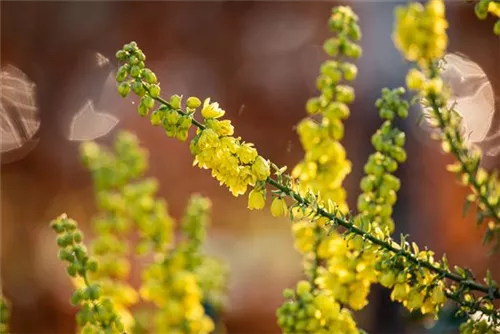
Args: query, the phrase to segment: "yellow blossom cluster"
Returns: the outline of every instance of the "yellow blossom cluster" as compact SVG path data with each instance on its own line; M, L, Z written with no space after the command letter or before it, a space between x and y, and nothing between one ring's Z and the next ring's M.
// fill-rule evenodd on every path
M173 95L168 103L159 97L160 91L155 74L144 66L145 57L134 41L125 45L116 55L117 59L124 62L117 73L118 90L122 96L126 97L132 89L141 99L138 111L140 115L145 116L154 108L155 100L162 103L161 107L151 114L151 121L153 125L162 125L168 136L177 138L183 141L187 139L189 130L194 121L192 116L201 105L201 114L205 122L203 126L199 127L196 136L191 140L190 147L191 151L195 157L194 164L202 168L211 170L213 176L222 184L226 185L235 197L246 193L248 186L256 186L259 181L265 181L270 174L270 166L269 161L260 156L252 143L246 143L233 136L234 129L229 120L219 120L226 113L217 102L211 102L210 98L205 99L202 106L200 100L195 97L189 97L183 109L181 96ZM256 201L257 206L249 202L249 208L258 209L263 208L262 201ZM265 193L260 186L256 188L264 197Z
M115 153L110 152L93 142L87 142L81 145L82 159L91 172L97 193L99 212L93 219L93 226L96 232L96 236L91 244L91 250L99 264L97 272L92 274L92 278L99 281L103 295L108 296L113 302L126 328L131 329L134 324L133 315L127 310L138 301L139 297L135 289L126 282L129 276L131 266L128 257L130 253L127 240L133 227L132 222L139 228L140 240L136 248L140 253L144 253L151 249L164 249L163 245L170 243L172 236L172 220L167 214L164 202L155 200L154 196L158 187L155 180L139 180L145 170L146 162L146 152L139 147L137 138L128 132L121 132L118 136L115 143ZM80 280L77 284L84 284Z
M294 221L292 228L295 246L304 256L305 265L313 288L304 295L297 290L296 298L287 299L280 309L282 314L278 318L278 322L285 333L294 333L293 329L306 323L306 329L298 332L310 333L327 332L358 333L357 329L349 311L341 307L340 302L357 309L357 300L352 299L353 305L349 304L348 298L355 298L342 283L346 281L338 281L333 284L326 284L335 278L329 272L334 269L341 275L354 276L352 264L357 265L344 240L338 232L333 231L327 236L324 229L328 220L323 218L317 219L311 216L310 210L302 210L300 206L290 208ZM321 91L321 95L310 99L305 106L311 116L301 121L297 129L305 154L304 160L298 163L292 172L292 176L298 180L298 191L303 194L311 192L319 195L321 203L335 202L339 211L347 212L346 195L342 182L351 170L351 163L347 159L345 150L340 142L344 134L343 122L350 114L348 104L354 100L354 89L341 81L354 81L358 70L355 65L346 61L327 60L322 66L317 82L317 88ZM330 55L356 58L361 55L361 48L355 43L360 40L361 33L357 24L358 16L348 7L341 6L333 8L328 27L337 35L324 42L324 49ZM305 304L311 310L302 317L290 315L290 307L294 308ZM314 300L332 310L316 310ZM359 285L352 285L352 289L360 289ZM309 294L311 300L308 306L307 299ZM283 207L277 203L276 207Z
M447 39L446 30L448 26L445 16L445 7L442 0L431 0L424 6L417 2L413 2L406 6L398 7L396 11L396 19L393 37L394 42L396 46L404 55L408 60L417 62L422 67L427 68L432 60L437 60L444 56L447 44Z
M311 284L307 281L299 281L295 290L287 289L284 292L284 296L287 300L277 311L278 323L282 329L284 334L308 333L321 334L340 333L351 334L355 334L359 333L355 323L349 310L343 308L329 296L319 293L313 293Z
M195 159L194 164L202 168L211 170L213 176L222 184L226 185L234 196L238 196L246 193L248 186L255 186L260 181L265 181L270 175L270 165L269 161L260 156L251 143L242 142L240 138L233 137L234 130L229 120L218 120L214 118L205 119L206 128L198 131L197 135L192 139L190 147ZM261 209L263 205L262 197L266 195L260 188L255 191L261 191L261 196L256 200L253 196L249 202L249 207L255 209ZM220 107L212 105L214 104L207 104L205 108L216 109ZM212 116L213 112L205 114ZM220 116L220 112L215 114Z
M351 171L351 163L347 160L345 149L339 142L344 136L344 128L342 121L350 115L348 104L354 101L354 90L351 86L341 83L342 79L349 81L356 79L357 67L352 63L333 60L327 60L321 67L321 72L317 80L317 87L321 92L320 96L312 98L307 102L306 109L313 117L306 118L300 122L297 129L305 155L304 159L296 165L291 175L299 181L299 189L304 193L311 189L316 193L320 193L323 200L331 200L338 204L342 211L348 210L345 201L346 195L341 183ZM361 55L361 49L356 42L361 38L361 33L357 24L357 17L350 7L341 6L334 8L328 23L332 31L337 33L336 37L331 38L325 42L324 49L329 55L336 56L336 55L357 58ZM319 119L313 116L318 115Z
M143 283L140 292L142 298L153 303L159 308L154 317L154 332L161 333L184 334L196 334L211 333L214 329L214 324L211 318L206 315L202 303L205 299L201 285L216 288L208 282L213 281L210 277L215 275L213 271L205 272L209 277L201 277L198 270L208 257L201 254L199 249L205 237L208 211L211 205L209 200L200 196L193 196L187 208L182 227L184 239L178 243L175 248L168 253L157 254L157 259L143 272L142 279ZM211 261L212 269L218 265ZM213 293L218 294L216 289Z

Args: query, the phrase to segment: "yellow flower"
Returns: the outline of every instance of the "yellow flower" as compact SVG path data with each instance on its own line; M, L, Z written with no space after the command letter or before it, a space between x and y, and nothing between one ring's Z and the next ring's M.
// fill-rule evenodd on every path
M270 169L269 162L262 157L263 156L258 156L252 166L252 170L256 177L260 180L265 180L270 174Z
M208 148L215 147L219 144L219 138L217 134L214 130L210 129L206 129L202 131L198 141L198 145L199 149L204 150Z
M210 103L210 98L208 98L204 100L203 107L201 113L204 118L218 118L222 117L225 113L225 111L218 106L220 105L216 102Z
M244 143L239 147L238 154L239 157L241 162L245 164L251 163L255 160L258 155L257 150L254 148L252 143Z
M287 215L288 210L286 202L284 199L276 197L273 201L271 207L271 212L274 217L284 216Z
M249 193L248 204L248 208L251 210L257 209L258 210L263 209L265 205L265 197L263 192L255 189L254 189Z
M426 79L424 74L416 69L411 69L408 73L406 77L406 84L409 89L418 91L422 89L424 85Z

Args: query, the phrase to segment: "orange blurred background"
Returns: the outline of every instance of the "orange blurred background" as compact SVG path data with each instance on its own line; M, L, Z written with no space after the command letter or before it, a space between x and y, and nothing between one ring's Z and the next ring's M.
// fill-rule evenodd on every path
M161 82L163 93L210 97L220 103L235 126L237 135L255 144L263 156L272 158L278 165L294 166L303 154L294 127L305 115L305 100L316 93L314 85L320 64L325 58L321 45L329 35L326 23L333 2L1 2L1 66L16 66L35 84L39 128L29 144L2 155L1 182L1 285L12 306L11 333L74 333L74 311L69 302L71 285L58 259L54 235L47 225L62 212L79 221L85 230L89 230L88 222L95 210L93 191L89 174L79 162L78 148L80 140L98 137L98 142L110 144L120 128L133 131L150 152L150 175L160 180L160 195L168 201L170 213L179 219L190 194L200 192L213 200L213 213L207 249L228 262L231 269L228 304L223 318L230 334L279 333L274 313L280 303L283 288L292 286L301 276L301 258L293 248L288 220L273 219L268 212L255 212L246 210L246 198L234 198L205 171L193 167L188 145L167 138L160 128L152 128L147 120L139 118L130 99L122 100L116 92L111 71L115 68L114 53L126 43L134 39L147 55L147 66L153 69ZM476 227L473 212L464 219L461 212L466 190L457 185L453 175L445 171L445 165L451 161L416 123L416 112L402 125L407 131L409 160L398 172L403 184L395 211L398 232L409 233L421 247L427 246L441 256L445 251L451 264L469 266L481 278L490 267L494 278L500 280L500 254L487 256L488 248L481 245L482 229ZM354 85L357 97L347 124L344 144L353 163L353 171L346 181L350 207L354 209L364 162L372 150L369 139L380 123L374 103L382 88L403 85L407 65L393 46L390 38L395 1L357 2L351 3L360 18L364 56L358 61L359 75ZM500 43L492 32L493 20L477 21L472 4L449 2L448 11L450 43L449 51L464 53L484 69L496 92L500 89ZM374 287L370 306L357 316L360 327L371 333L401 333L406 331L401 309L389 301L388 292ZM498 157L484 159L488 168L499 167ZM96 53L111 61L97 60ZM496 113L492 129L499 125Z

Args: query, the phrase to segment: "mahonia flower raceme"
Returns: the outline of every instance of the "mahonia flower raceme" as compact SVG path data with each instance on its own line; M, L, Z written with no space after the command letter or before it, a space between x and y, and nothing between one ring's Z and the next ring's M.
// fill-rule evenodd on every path
M394 42L396 46L404 55L408 60L416 62L424 68L428 68L431 61L440 59L444 54L447 44L447 39L446 30L448 26L445 16L445 7L442 0L431 0L424 6L418 2L413 2L404 7L398 7L396 11L396 20L393 37Z
M51 226L58 235L57 243L60 248L59 257L62 261L68 262L67 271L70 276L79 279L83 284L79 285L72 295L71 300L72 304L82 306L77 315L77 321L82 333L121 333L125 330L131 330L122 321L120 312L116 309L114 301L109 297L103 295L101 287L99 283L91 283L88 277L89 273L98 271L98 264L96 260L89 258L86 249L82 244L83 238L81 231L78 230L77 223L63 214L52 222Z
M417 58L408 57L408 52L405 48L399 47L409 60L417 61L422 70L412 69L407 73L406 82L408 88L419 93L429 124L438 130L437 137L441 140L443 150L454 155L458 162L448 166L448 170L455 173L465 186L469 186L473 192L467 197L467 204L476 202L481 212L477 216L478 223L485 221L487 229L483 241L487 243L496 238L496 248L500 247L500 182L495 174L489 174L480 164L481 153L477 148L465 142L462 127L462 121L460 115L447 107L447 101L450 89L446 87L439 75L439 65L437 61L443 55L443 51L438 54L423 53ZM444 19L444 5L437 0L433 0L428 3L425 10L419 14L413 13L415 21L424 21L440 17L437 22ZM486 17L488 11L496 12L496 8L500 8L500 4L483 0L476 4L476 14L482 18ZM446 49L446 31L438 29L441 38L429 38L426 42L425 47L437 49ZM396 46L400 44L399 40L406 40L397 27L405 20L401 18L401 12L408 13L412 12L412 4L407 9L400 8L396 16L397 21L395 35ZM425 46L419 45L413 46L418 50L423 50Z
M284 296L287 300L277 311L278 322L284 333L290 334L295 333L315 333L319 334L338 333L343 333L350 334L359 333L351 314L347 309L343 308L332 298L323 294L314 294L310 283L306 281L299 281L295 290L287 289L284 292Z

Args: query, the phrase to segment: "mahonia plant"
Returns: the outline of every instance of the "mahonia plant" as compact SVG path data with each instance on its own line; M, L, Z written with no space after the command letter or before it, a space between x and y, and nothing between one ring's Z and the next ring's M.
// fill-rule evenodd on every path
M394 126L393 118L407 118L409 105L403 88L385 89L375 104L384 122L371 139L376 151L365 165L366 176L361 181L362 194L358 198L358 215L352 215L347 206L342 182L352 167L340 142L343 136L343 120L349 116L348 104L354 100L354 89L341 81L353 81L357 72L355 65L344 60L361 56L361 49L357 43L361 36L356 14L348 7L342 6L333 8L328 27L336 34L325 43L324 49L331 56L342 56L343 61L329 60L323 64L317 82L321 95L308 101L306 107L310 116L299 124L298 131L306 156L288 175L285 167L280 167L260 156L254 146L235 136L230 121L221 119L226 113L218 104L206 98L202 106L199 97L189 97L183 106L181 95L172 95L168 101L160 97L158 79L144 64L145 55L133 41L116 53L122 63L117 76L119 93L125 98L132 90L142 99L137 111L144 117L154 108L150 116L152 125L161 125L169 137L187 140L186 132L193 124L197 128L195 137L189 142L195 165L211 171L213 176L236 196L245 194L250 186L248 208L252 210L265 208L267 189L274 188L270 209L273 216L291 216L296 248L304 255L304 267L307 279L299 282L295 288L284 290L285 302L277 311L278 322L284 333L356 333L361 331L355 324L350 309L357 310L365 307L371 284L377 282L392 290L391 299L401 303L408 309L437 315L447 300L456 301L460 313L476 315L461 327L464 333L498 332L500 312L493 304L500 296L499 286L488 273L484 284L477 282L470 270L457 267L450 269L446 257L436 261L433 251L422 249L403 235L398 242L390 236L395 227L391 216L400 182L393 174L406 158L404 147L405 134ZM424 6L418 3L397 7L393 40L408 60L416 63L419 68L410 70L407 79L408 89L420 91L419 97L431 106L445 147L457 146L459 164L469 166L466 158L473 154L476 171L462 168L468 185L477 175L479 151L466 146L461 136L459 119L447 123L455 113L446 109L446 89L439 75L438 61L443 57L447 45L445 7L441 0L431 0ZM480 176L481 181L472 181L473 197L469 197L491 221L488 225L490 234L496 231L498 210L489 208L495 200L496 177ZM197 121L194 116L200 106L203 121Z
M204 306L209 305L220 313L224 303L227 269L222 262L204 253L201 248L205 240L210 204L208 199L198 195L191 197L182 225L182 240L174 244L174 220L168 213L166 201L154 198L159 186L155 179L142 179L147 166L146 151L139 146L138 139L129 132L119 132L112 152L94 142L87 142L81 145L82 160L92 173L99 211L92 221L95 235L90 247L91 259L82 243L82 232L78 230L75 222L64 215L53 222L52 226L59 235L57 242L61 249L59 257L68 263L68 274L73 277L76 288L71 302L82 307L77 316L77 321L83 333L119 333L136 331L138 325L136 317L129 308L141 301L151 302L156 306L155 310L148 312L147 331L155 333L212 333L215 327L214 321L206 314ZM140 256L149 256L154 259L142 271L142 282L138 291L127 282L131 266L129 259L131 255L129 237L136 232L139 238L135 246L135 253Z

